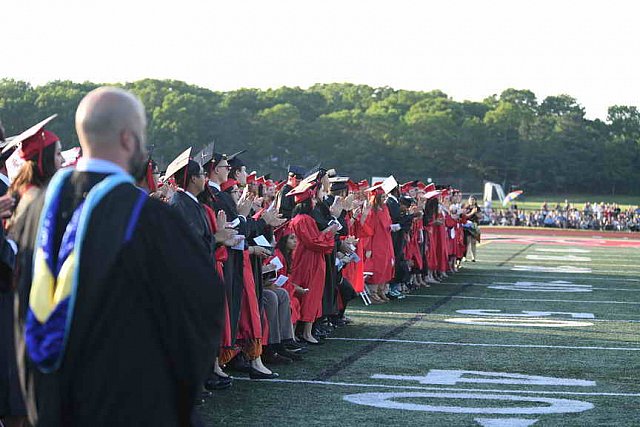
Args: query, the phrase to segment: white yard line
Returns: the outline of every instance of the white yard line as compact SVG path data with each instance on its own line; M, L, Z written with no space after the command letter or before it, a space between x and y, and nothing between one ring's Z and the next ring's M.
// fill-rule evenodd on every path
M427 316L449 316L442 314L433 314L433 313L426 315L424 313L410 312L384 312L361 310L353 310L349 312L350 315L357 316L360 314L371 315L383 315L404 317ZM595 322L610 322L633 323L640 323L640 319L590 319L590 321ZM531 318L535 318L559 320L563 320L563 318L550 316L526 316Z
M303 380L273 379L269 380L252 380L248 378L234 377L234 380L247 381L254 381L274 383L302 384L328 386L353 387L396 389L440 391L466 392L520 394L547 395L567 395L590 396L607 396L630 397L640 397L640 393L617 393L595 392L577 392L555 391L518 390L498 389L473 389L463 388L441 387L403 386L380 384L354 383L325 381Z
M513 277L522 278L529 278L541 280L541 279L548 280L552 279L563 280L578 280L582 281L587 280L612 281L616 282L621 281L636 282L640 282L640 279L628 278L623 278L595 277L570 275L552 276L548 276L546 272L544 277L537 275L532 275L520 274L511 270L505 269L501 269L499 273L492 271L463 269L452 277L489 275L495 277L499 274L502 280L506 274L509 278ZM591 273L592 275L597 273Z
M390 339L368 338L328 338L329 340L346 341L382 342L389 343L421 344L426 345L460 346L477 347L512 348L527 348L550 349L590 350L615 351L640 351L640 348L636 347L611 347L589 346L564 346L544 345L522 344L506 344L484 343L469 343L451 342L429 341L412 340Z
M617 304L636 305L640 305L640 302L618 301L604 301L582 300L584 301L576 300L547 299L503 298L481 297L460 296L452 296L449 298L456 299L488 300L494 300L534 302L558 302L594 304ZM447 295L407 295L407 297L430 298L443 298Z
M442 282L444 283L433 284L436 286L440 285L443 286L457 285L464 286L482 286L486 287L491 286L507 284L507 282L493 283L485 284L487 283L479 283L457 282L452 283ZM619 291L640 292L640 288L633 289L631 288L610 288L592 287L587 289L595 290L614 291ZM542 290L536 290L536 292L545 292ZM581 282L581 279L576 280ZM554 292L561 292L559 291L551 291ZM547 281L545 278L545 284Z

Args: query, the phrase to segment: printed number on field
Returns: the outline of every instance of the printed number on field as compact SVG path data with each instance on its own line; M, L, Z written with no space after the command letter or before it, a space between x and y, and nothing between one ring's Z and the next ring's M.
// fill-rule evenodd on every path
M504 313L500 310L490 309L465 309L463 310L456 310L457 313L462 314L476 316L510 317L538 317L561 316L568 316L572 318L585 319L594 319L595 317L593 313L567 312L530 311L523 311L520 313Z
M592 292L592 285L586 285L576 284L568 281L556 280L558 281L544 282L537 282L519 281L514 283L510 282L496 282L487 287L491 289L510 290L528 292Z
M459 392L450 390L436 391L432 389L422 391L377 393L362 393L346 395L342 399L352 403L380 408L427 412L470 414L511 415L529 415L571 413L577 413L592 409L594 404L578 400L527 396L512 394L496 394L494 390L483 392L479 390ZM597 384L593 381L508 373L459 370L430 370L427 375L421 376L375 374L371 378L375 379L414 382L421 384L451 386L462 384L478 384L538 386L592 387ZM534 423L538 420L523 418L476 418L475 421L484 426L526 426ZM506 406L482 406L483 401L508 403ZM445 400L440 405L436 402ZM464 402L469 402L466 407Z

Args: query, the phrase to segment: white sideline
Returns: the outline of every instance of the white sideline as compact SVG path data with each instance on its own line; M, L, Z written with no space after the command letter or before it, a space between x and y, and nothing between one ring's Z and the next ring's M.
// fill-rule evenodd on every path
M480 283L458 282L450 282L452 283L444 282L439 283L431 285L439 286L437 285L448 286L454 285L467 286L483 286L487 287L490 286L494 286L498 283L485 284L487 283ZM624 288L609 288L591 287L590 290L618 291L640 292L640 289ZM508 282L500 282L500 284L505 284ZM544 290L536 291L537 292L545 292ZM541 283L547 283L546 281ZM581 279L577 281L582 281Z
M545 299L531 299L509 298L480 297L463 296L452 296L448 298L459 299L490 300L516 301L537 302L558 302L579 303L608 304L619 304L636 305L640 305L640 302L616 301L604 301L582 300L584 301L576 300ZM447 295L411 295L411 294L406 297L429 298L443 298Z
M359 383L352 383L325 381L307 380L270 379L260 380L254 380L244 377L234 377L234 380L247 381L253 381L277 383L303 384L320 385L328 385L348 387L383 388L390 389L407 389L418 390L441 391L469 392L492 393L504 393L513 394L511 393L542 395L569 395L592 396L609 396L632 397L640 397L640 393L614 393L582 392L550 391L522 390L513 390L503 389L499 390L493 389L474 389L462 388L440 387L405 386Z
M379 311L356 310L348 312L352 315L356 316L361 314L368 315L380 315L403 316L409 317L416 316L424 316L424 313L412 312L397 312ZM589 321L596 322L610 322L633 323L640 323L640 319L596 319L594 318ZM536 318L543 318L557 320L562 320L564 319L552 316L523 316L521 317ZM443 315L438 313L437 315ZM438 320L437 318L432 320Z
M529 348L552 349L596 350L625 351L640 351L640 348L636 347L610 347L588 346L565 346L522 344L503 344L481 343L442 342L436 341L405 340L397 339L363 338L327 338L328 340L347 341L381 342L390 343L400 343L415 344L434 345L457 346L484 347L509 348Z
M516 272L506 269L500 269L500 275L502 279L512 278L512 277L550 280L551 279L562 280L569 279L578 280L575 275L568 275L566 274L561 277L559 276L546 276L543 278L539 275L535 275L517 274L520 272ZM479 269L465 269L455 274L455 277L470 276L476 277L477 276L490 275L488 276L496 277L496 273ZM621 282L619 281L640 282L640 279L626 278L595 277L590 277L588 276L579 276L579 281L592 280ZM595 271L592 275L597 273ZM543 273L546 275L549 273Z

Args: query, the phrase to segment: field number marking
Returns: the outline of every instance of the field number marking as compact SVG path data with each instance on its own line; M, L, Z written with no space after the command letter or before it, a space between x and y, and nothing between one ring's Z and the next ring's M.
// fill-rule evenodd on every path
M592 269L584 267L564 266L551 267L530 265L516 265L510 269L513 271L540 272L561 273L584 274L592 273Z
M570 255L539 255L533 254L528 256L527 254L526 259L530 260L543 261L563 261L584 262L590 262L593 260L589 257Z
M491 289L510 290L528 292L592 292L593 287L590 285L586 285L576 284L568 281L556 280L557 281L545 282L540 282L518 281L514 283L504 282L497 282L487 287Z
M454 385L464 383L487 384L553 386L590 387L597 385L595 381L566 378L561 378L513 373L480 371L460 370L447 370L433 369L423 376L413 376L393 375L375 374L370 378L377 379L386 379L408 381L416 381L423 384Z
M500 310L490 309L467 309L463 310L456 310L457 313L475 316L486 316L509 317L546 317L555 315L566 316L570 316L571 318L588 319L594 319L595 317L593 313L565 312L530 311L523 311L520 313L504 313Z
M380 408L428 412L476 414L505 414L509 415L575 413L583 412L594 408L592 403L575 400L539 397L531 397L512 395L453 393L437 393L415 392L393 393L363 393L347 395L342 398L352 403ZM492 400L516 402L539 403L546 406L498 407L480 407L446 406L400 402L393 399L406 399L409 398L451 399L460 400Z
M453 318L445 319L445 322L459 324L470 325L493 326L526 327L550 327L554 328L565 327L580 327L593 326L593 323L567 320L558 320L544 319L528 318L524 319L520 318L485 318Z

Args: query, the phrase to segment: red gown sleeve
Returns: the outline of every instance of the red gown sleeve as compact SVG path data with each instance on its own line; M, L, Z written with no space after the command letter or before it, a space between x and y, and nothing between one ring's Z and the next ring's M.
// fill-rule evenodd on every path
M311 216L305 216L299 220L295 229L295 233L300 243L310 251L327 253L332 251L334 247L334 236L330 233L324 233L319 231L315 222Z

